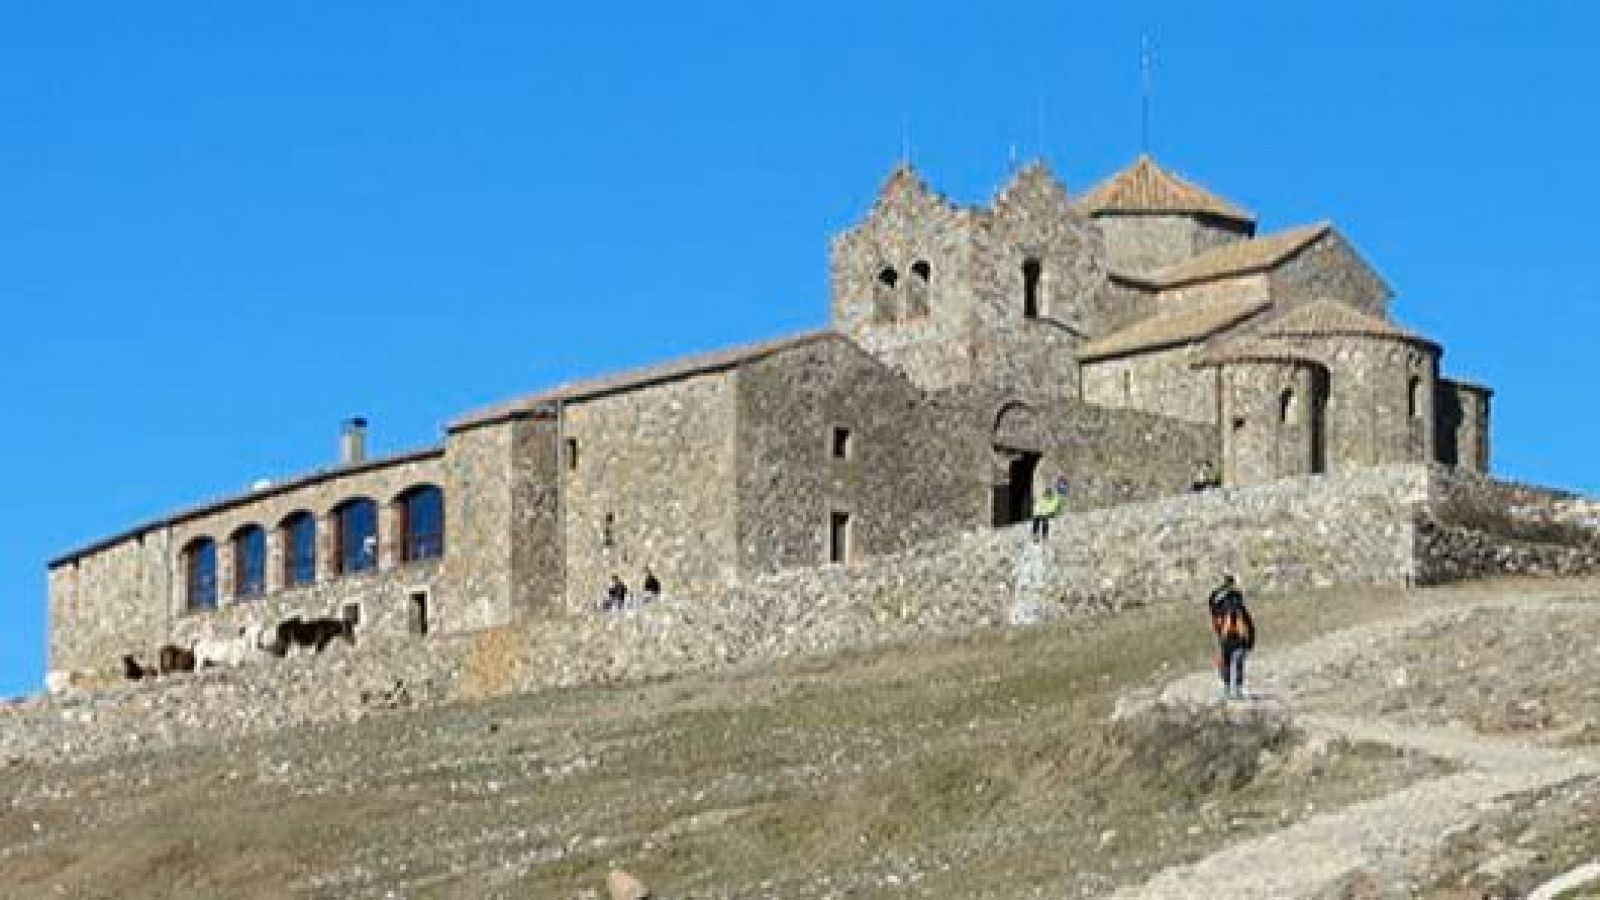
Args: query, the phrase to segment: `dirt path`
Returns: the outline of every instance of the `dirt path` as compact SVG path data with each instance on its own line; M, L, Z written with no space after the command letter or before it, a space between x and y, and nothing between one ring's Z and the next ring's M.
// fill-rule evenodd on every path
M1600 754L1554 749L1528 741L1484 736L1465 730L1404 726L1375 716L1358 720L1297 709L1297 692L1323 667L1423 628L1435 627L1479 609L1507 606L1555 608L1584 598L1569 592L1552 592L1514 599L1468 599L1421 606L1401 621L1348 629L1294 647L1264 653L1252 661L1255 704L1286 709L1308 731L1355 741L1380 743L1453 761L1462 771L1309 820L1258 839L1241 842L1194 863L1165 870L1144 884L1118 892L1115 897L1172 900L1202 897L1285 899L1317 897L1358 868L1393 870L1437 847L1443 834L1475 819L1489 803L1555 785L1575 777L1600 775ZM1210 671L1195 673L1118 705L1118 716L1133 715L1157 702L1178 705L1219 703L1217 677Z

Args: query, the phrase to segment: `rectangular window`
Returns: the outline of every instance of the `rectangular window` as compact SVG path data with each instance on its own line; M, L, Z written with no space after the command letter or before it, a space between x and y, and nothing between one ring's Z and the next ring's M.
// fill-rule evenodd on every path
M851 517L849 513L836 511L830 515L829 546L829 562L836 563L848 562L852 551L851 542Z
M427 592L418 591L410 594L408 631L415 636L425 636L428 632L428 596Z
M565 441L565 452L568 471L576 471L578 467L578 440L575 438L567 438Z
M835 427L832 432L831 453L834 459L850 459L852 454L852 433L849 428L841 427Z

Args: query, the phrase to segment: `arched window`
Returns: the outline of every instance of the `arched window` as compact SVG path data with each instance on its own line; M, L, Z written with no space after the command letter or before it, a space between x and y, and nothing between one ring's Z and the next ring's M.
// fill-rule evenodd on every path
M1409 379L1408 385L1407 412L1408 417L1415 418L1421 416L1423 406L1422 399L1422 381L1419 376L1412 375Z
M280 525L283 541L284 584L290 587L312 584L316 577L316 520L309 512L299 511L287 516Z
M1279 419L1281 424L1292 425L1298 424L1299 416L1297 399L1293 390L1285 388L1279 396Z
M266 552L266 535L264 529L257 525L248 525L236 531L231 539L234 597L241 599L259 597L265 590Z
M185 599L187 609L194 611L213 610L217 607L216 556L216 544L211 538L198 538L188 543L183 552L183 567L185 583Z
M908 285L906 312L906 319L915 319L927 316L929 312L929 294L931 278L931 266L926 260L918 260L911 266L911 275Z
M1024 261L1022 266L1023 284L1023 313L1026 318L1037 318L1042 314L1041 297L1042 264L1039 260L1031 258Z
M378 557L377 506L370 498L356 498L346 501L336 508L334 512L337 539L335 557L340 575L368 571L376 568Z
M897 316L897 297L898 273L894 268L885 266L878 274L874 290L873 321L880 324L893 323Z
M402 562L442 557L444 545L444 511L442 491L437 486L421 485L407 490L397 498L401 539L399 547Z

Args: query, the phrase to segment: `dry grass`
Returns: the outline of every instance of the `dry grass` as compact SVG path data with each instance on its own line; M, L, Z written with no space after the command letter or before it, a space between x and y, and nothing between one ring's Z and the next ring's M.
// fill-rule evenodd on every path
M610 865L629 867L671 897L1032 896L1037 888L1094 893L1306 814L1384 791L1432 770L1431 764L1363 747L1341 747L1313 760L1297 758L1298 734L1270 719L1231 724L1219 716L1157 717L1114 725L1107 720L1118 692L1205 666L1213 651L1200 599L1108 618L635 686L558 691L295 732L228 746L57 771L0 773L0 789L16 799L0 812L0 897L379 897L396 885L412 898L564 897L596 890ZM1286 643L1404 611L1401 592L1338 591L1255 602L1264 643ZM496 683L511 652L486 634L468 669L486 688Z

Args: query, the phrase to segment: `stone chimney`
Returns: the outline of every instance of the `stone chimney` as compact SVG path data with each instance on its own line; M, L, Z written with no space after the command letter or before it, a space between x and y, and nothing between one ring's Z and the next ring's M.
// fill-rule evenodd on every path
M364 462L366 458L366 441L367 419L360 417L352 417L343 423L340 439L340 465L354 465Z

